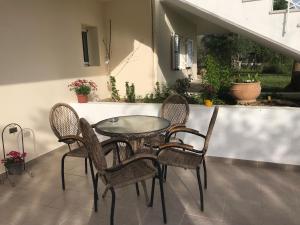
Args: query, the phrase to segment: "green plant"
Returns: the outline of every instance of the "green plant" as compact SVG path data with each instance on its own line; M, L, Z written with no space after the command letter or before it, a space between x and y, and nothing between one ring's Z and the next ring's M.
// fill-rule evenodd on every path
M178 79L176 81L174 86L173 87L174 91L181 95L185 96L188 95L188 91L191 85L191 81L192 81L191 75L189 75L188 78Z
M129 86L129 82L125 82L126 92L126 101L129 102L133 102L131 103L135 102L136 98L135 100L135 85L133 83L130 85Z
M231 69L226 66L222 66L213 56L208 55L205 60L206 74L203 78L203 83L206 85L211 85L217 93L227 90L229 88L231 81L231 73L232 75Z
M143 102L148 103L162 103L171 93L171 91L169 87L164 84L160 85L159 81L158 83L157 81L154 88L154 93L146 94L143 100Z
M187 100L189 104L202 104L203 102L203 98L202 100L201 94L197 93L198 94L190 94L186 96L184 96Z
M120 101L120 99L119 90L117 90L116 85L116 80L114 76L110 76L110 83L112 94L111 92L111 97L113 101Z
M159 82L156 82L155 85L154 92L154 96L157 100L158 99L161 97L161 90Z
M91 91L93 91L97 90L97 86L95 82L86 80L84 78L83 80L79 79L80 80L77 80L68 85L70 91L75 91L76 94L81 95L87 95L91 93Z
M171 91L169 87L164 84L160 85L160 83L158 82L156 82L154 90L154 97L158 102L161 101L161 102L167 98L170 94Z
M240 73L237 77L236 76L234 81L237 83L254 83L260 81L259 76L259 74L257 73L255 74L249 74L246 76L241 76Z

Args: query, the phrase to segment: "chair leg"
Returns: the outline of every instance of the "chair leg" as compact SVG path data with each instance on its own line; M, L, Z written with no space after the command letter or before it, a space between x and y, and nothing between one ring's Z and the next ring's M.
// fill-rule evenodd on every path
M207 174L206 163L205 158L203 158L203 162L204 176L204 189L207 189Z
M200 167L197 167L196 171L197 173L198 186L199 186L200 197L201 211L204 211L204 206L203 195L203 191L201 182L200 173Z
M137 182L135 185L136 187L136 191L138 197L140 194L139 190L139 186Z
M153 207L154 193L155 188L155 184L156 180L155 182L155 176L152 180L151 196L151 197L150 201L148 205L149 207Z
M85 158L85 174L89 173L88 172L87 165L87 158Z
M94 209L96 213L98 210L98 198L99 200L98 193L98 174L97 174L94 181Z
M95 177L95 175L92 162L90 158L88 158L89 163L90 167L91 175L93 184L94 192L94 199L98 200L99 199L98 194L98 175L97 173ZM95 210L96 212L96 208L95 206Z
M145 180L142 180L141 182L145 197L146 203L146 205L149 201L149 197L147 192L147 188Z
M110 225L114 225L114 217L115 203L115 192L113 188L110 188L110 189L112 196L111 210L110 221Z
M66 157L68 153L64 154L61 160L61 173L62 185L62 189L65 190L65 184L64 169L64 162Z
M166 225L167 222L166 210L165 205L164 193L163 186L163 178L161 169L159 165L158 166L158 175L160 187L161 200L162 204L163 216L163 220Z
M167 168L168 168L166 164L164 167L164 168L163 172L164 170L163 174L163 178L164 182L166 182L167 172Z

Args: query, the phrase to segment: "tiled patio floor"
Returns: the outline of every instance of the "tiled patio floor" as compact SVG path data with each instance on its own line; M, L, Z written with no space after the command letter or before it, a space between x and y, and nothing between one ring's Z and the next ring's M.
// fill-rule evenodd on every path
M300 172L285 171L278 169L257 168L252 166L233 165L223 162L218 162L214 160L208 160L208 188L205 192L205 213L200 212L198 192L195 173L188 170L178 169L170 169L165 187L165 192L168 221L170 225L242 225L293 225L300 224ZM60 159L63 151L55 151L37 160L32 166L35 177L29 178L26 174L22 176L16 186L12 189L7 182L0 186L0 225L109 225L110 193L104 199L99 201L99 213L93 213L93 198L90 177L84 174L84 164L82 159L67 158L66 165L66 181L67 189L64 193L61 188L60 177ZM134 185L116 192L117 199L116 204L115 225L156 225L163 224L162 219L160 199L157 184L155 199L153 208L146 208L144 196L136 197ZM148 190L150 190L150 182L148 182Z

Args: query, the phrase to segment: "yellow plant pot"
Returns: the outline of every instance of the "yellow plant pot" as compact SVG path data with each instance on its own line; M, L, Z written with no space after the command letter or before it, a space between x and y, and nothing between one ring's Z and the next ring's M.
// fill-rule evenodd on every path
M213 105L213 101L208 99L205 99L204 101L204 105L208 107L212 107Z

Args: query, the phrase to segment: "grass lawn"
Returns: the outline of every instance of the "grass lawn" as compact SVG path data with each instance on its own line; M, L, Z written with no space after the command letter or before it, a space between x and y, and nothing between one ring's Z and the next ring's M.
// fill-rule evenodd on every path
M286 91L285 88L290 82L291 78L291 75L287 74L263 74L260 76L262 88L263 93L264 92L282 92Z
M261 82L262 88L262 92L284 92L287 90L283 89L289 84L291 79L291 75L289 74L260 74L259 77Z

